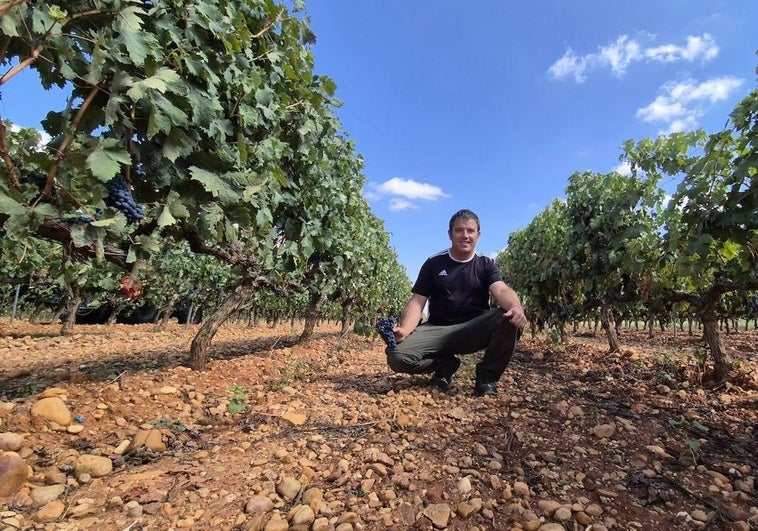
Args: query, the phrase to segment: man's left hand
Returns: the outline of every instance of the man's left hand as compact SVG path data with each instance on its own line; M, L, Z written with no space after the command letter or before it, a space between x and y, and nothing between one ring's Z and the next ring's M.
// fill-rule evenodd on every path
M503 316L510 321L513 325L519 329L523 329L528 322L525 315L524 310L521 306L512 306L509 310L504 312Z

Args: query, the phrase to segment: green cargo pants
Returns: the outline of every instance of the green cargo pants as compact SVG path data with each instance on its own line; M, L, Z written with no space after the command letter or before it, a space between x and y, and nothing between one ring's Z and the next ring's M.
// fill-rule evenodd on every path
M483 313L479 316L463 323L451 325L435 325L427 323L422 324L394 349L386 347L388 366L395 372L414 374L433 373L450 365L450 359L457 354L469 354L484 350L484 356L476 367L477 380L496 382L504 372L515 350L521 331L504 318L502 309L496 308Z

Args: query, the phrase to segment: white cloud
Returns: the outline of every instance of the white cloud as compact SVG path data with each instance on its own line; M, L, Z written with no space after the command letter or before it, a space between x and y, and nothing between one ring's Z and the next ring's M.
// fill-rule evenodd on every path
M609 68L616 77L623 77L632 63L645 60L666 63L678 61L693 62L697 60L704 62L710 61L718 55L719 49L711 35L706 33L701 36L688 36L684 46L669 43L653 47L644 47L636 40L626 35L619 36L614 42L607 45L598 47L598 51L581 56L576 54L571 48L567 49L563 56L551 65L548 70L548 74L557 79L573 78L576 83L581 83L585 81L589 71L602 68Z
M636 116L643 121L652 123L659 122L663 123L666 127L665 133L690 130L697 127L698 120L707 110L707 106L728 99L732 93L744 83L743 79L727 76L710 79L700 83L690 80L675 83L671 82L664 84L661 88L661 93L648 105L637 110Z
M671 44L667 44L645 50L645 56L650 59L660 62L674 62L680 60L691 62L701 58L704 63L718 56L719 49L711 35L706 33L701 36L688 36L686 46L678 46Z
M622 77L626 72L627 67L634 61L638 60L642 57L641 48L638 42L629 39L627 35L621 35L613 44L600 48L599 59L592 62L598 62L602 66L608 65L616 77Z
M389 211L400 211L410 209L416 209L417 207L412 203L406 199L398 198L391 198L389 202Z
M390 195L399 196L410 199L432 200L432 201L443 198L448 197L439 187L425 183L421 183L408 179L404 179L395 177L379 185L377 189L379 192Z
M550 75L558 79L562 79L570 76L574 77L575 83L581 83L586 80L585 72L588 67L586 59L578 57L571 48L568 48L562 57L549 67L548 72Z
M377 201L385 197L389 197L389 209L392 211L399 211L418 208L417 202L422 201L434 201L449 197L449 195L443 192L439 187L426 183L422 183L409 179L398 178L396 177L379 184L375 183L369 183L368 188L364 189L364 197L368 200Z

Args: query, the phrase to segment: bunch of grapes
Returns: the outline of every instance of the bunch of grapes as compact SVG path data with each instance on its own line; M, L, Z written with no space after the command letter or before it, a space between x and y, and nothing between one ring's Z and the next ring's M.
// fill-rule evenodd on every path
M396 348L397 345L393 330L397 323L396 317L381 317L377 319L376 328L377 331L389 348Z
M125 178L123 174L119 173L105 184L108 194L104 200L107 206L115 208L123 213L126 217L129 223L136 223L140 221L144 218L142 207L135 202L132 196ZM141 165L136 165L133 172L135 176L139 176L137 172L141 172L144 178L144 172L141 168Z
M26 184L32 184L36 186L40 192L44 189L46 183L47 177L46 175L39 173L30 173L22 172L20 181Z
M47 177L46 175L41 173L27 172L22 170L20 180L23 184L30 184L36 186L39 194L32 199L31 203L35 203L39 201L46 185ZM54 198L55 195L55 188L53 188L51 193Z

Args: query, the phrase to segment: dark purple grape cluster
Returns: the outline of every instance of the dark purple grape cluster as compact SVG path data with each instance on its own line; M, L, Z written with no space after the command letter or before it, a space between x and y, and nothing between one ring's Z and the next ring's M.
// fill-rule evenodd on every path
M396 348L397 344L393 330L397 323L396 317L381 317L377 319L376 325L376 329L379 335L390 348Z
M119 173L105 184L108 194L104 199L106 205L115 208L125 215L129 223L136 223L142 220L144 216L141 206L134 201L123 173ZM133 175L139 177L138 172L142 172L142 178L144 178L144 172L141 168L141 165L137 165L133 170Z
M31 200L31 203L35 203L40 200L42 194L46 185L47 177L45 174L32 172L26 172L22 170L21 173L20 181L25 184L29 184L34 186L38 189L39 194ZM55 187L50 194L55 197L56 193Z
M44 189L46 183L47 177L46 175L39 173L30 173L22 172L20 181L26 184L32 184L36 186L40 192Z

